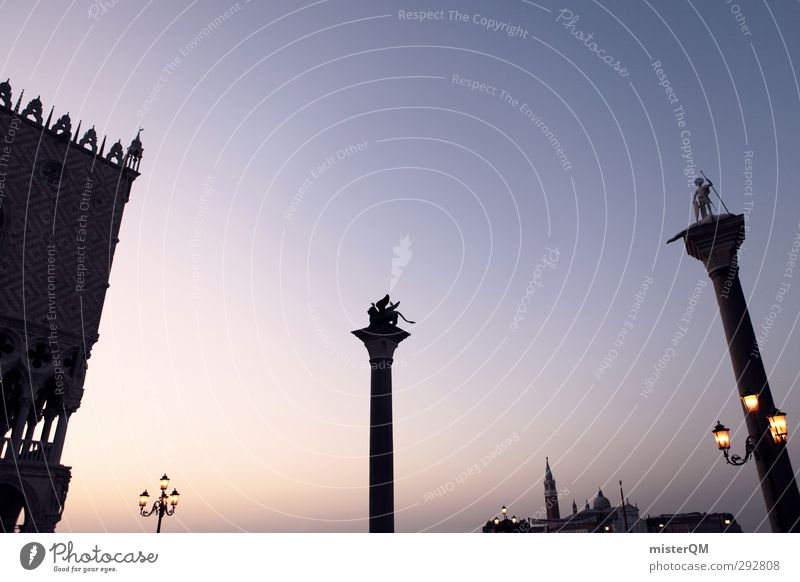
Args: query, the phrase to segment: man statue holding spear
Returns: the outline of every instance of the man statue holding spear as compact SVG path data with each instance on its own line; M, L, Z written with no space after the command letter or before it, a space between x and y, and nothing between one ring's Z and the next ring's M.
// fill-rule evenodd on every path
M713 215L713 204L709 197L710 190L713 185L709 180L699 177L694 180L696 187L693 197L693 205L695 213L695 217L698 222L710 215Z
M696 221L700 221L708 216L713 215L713 204L710 199L708 191L713 190L726 212L730 213L727 207L711 181L700 169L701 178L696 178L694 181L696 188L693 198L693 204L695 212Z

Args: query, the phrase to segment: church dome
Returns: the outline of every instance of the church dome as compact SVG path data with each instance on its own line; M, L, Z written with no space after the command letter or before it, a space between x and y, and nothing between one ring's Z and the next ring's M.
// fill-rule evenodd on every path
M593 510L607 510L611 508L611 504L608 498L604 496L600 488L596 497L593 501Z

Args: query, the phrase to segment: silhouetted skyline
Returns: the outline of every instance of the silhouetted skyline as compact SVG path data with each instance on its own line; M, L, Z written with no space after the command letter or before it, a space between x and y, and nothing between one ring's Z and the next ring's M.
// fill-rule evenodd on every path
M97 345L92 354L80 413L75 416L62 460L74 468L67 508L58 531L129 531L150 528L136 513L140 485L165 471L181 486L181 510L170 520L169 531L367 531L368 366L350 331L364 326L364 305L391 290L417 323L394 363L395 518L397 531L473 531L503 503L522 516L540 509L544 457L559 466L559 484L580 500L623 479L643 514L686 511L731 511L745 531L769 531L754 469L724 467L709 432L718 418L732 428L733 449L743 450L746 432L713 292L701 267L664 241L693 221L692 180L704 169L733 213L745 213L749 230L740 257L743 287L777 403L795 428L800 418L797 365L800 293L787 270L800 249L798 150L798 42L789 31L798 6L672 3L575 2L570 6L520 1L425 4L434 15L420 22L417 6L384 1L148 4L127 2L60 7L7 3L0 9L1 75L19 89L125 143L143 126L147 152L121 228Z

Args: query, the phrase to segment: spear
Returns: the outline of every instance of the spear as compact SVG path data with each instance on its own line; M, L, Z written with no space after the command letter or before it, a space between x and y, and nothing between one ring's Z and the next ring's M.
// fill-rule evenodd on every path
M712 189L715 193L719 199L723 207L728 214L730 214L730 212L719 194L713 184L707 177L701 169L700 172L704 179L709 182L710 185Z
M619 483L620 489L621 503L621 507L623 515L625 530L626 533L630 533L626 509L622 486L622 482L620 479Z

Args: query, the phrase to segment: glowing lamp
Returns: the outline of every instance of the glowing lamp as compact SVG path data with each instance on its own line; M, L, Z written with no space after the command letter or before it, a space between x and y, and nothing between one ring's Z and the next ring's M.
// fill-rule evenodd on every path
M758 394L751 392L746 392L741 398L743 404L747 413L750 414L758 412L759 408L759 401Z
M505 518L506 515L508 510L506 506L504 504L501 509L501 512Z
M513 524L516 524L518 520L517 520L516 516L512 516L511 520Z
M495 517L494 519L494 523L495 525L499 525L500 521L498 517Z
M774 409L767 417L770 425L770 430L773 441L777 444L785 444L787 441L788 430L787 432L786 414L778 409Z
M169 495L167 492L169 482L169 478L165 473L159 480L160 493L149 510L146 509L150 496L146 489L141 493L139 499L140 511L140 515L146 518L155 515L158 519L156 533L161 533L162 522L163 518L174 515L179 501L180 495L175 487Z
M712 432L716 441L718 448L719 449L724 451L730 449L730 432L728 428L723 425L718 421L717 425L715 427Z

